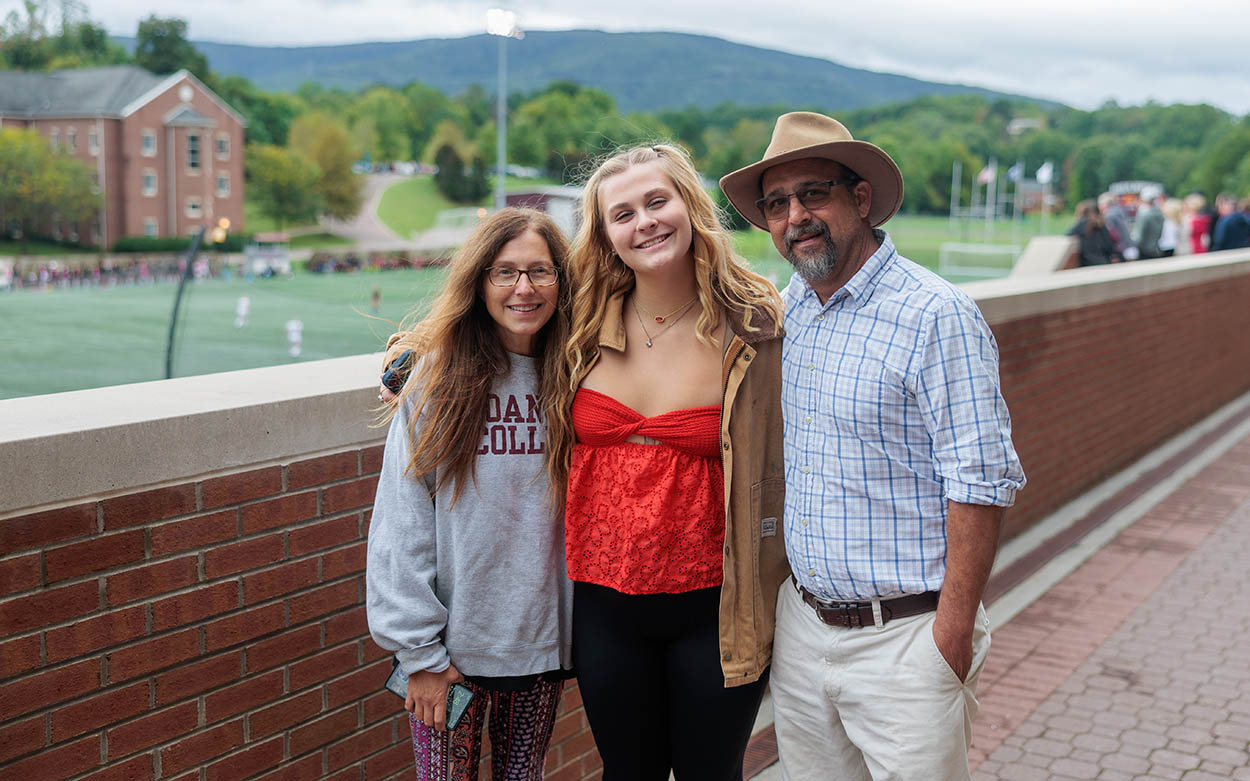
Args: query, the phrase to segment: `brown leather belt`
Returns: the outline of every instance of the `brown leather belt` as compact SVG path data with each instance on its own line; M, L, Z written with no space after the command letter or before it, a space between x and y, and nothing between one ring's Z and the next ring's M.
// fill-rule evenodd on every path
M872 602L851 601L847 602L826 600L815 596L802 587L796 584L802 600L814 609L819 620L830 626L852 628L875 625ZM882 625L893 619L913 616L936 610L940 592L933 591L909 595L879 601Z

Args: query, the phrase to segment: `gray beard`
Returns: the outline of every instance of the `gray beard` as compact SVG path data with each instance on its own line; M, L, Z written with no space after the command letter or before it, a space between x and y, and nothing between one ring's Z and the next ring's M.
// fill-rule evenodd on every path
M835 246L832 242L826 225L822 222L814 221L810 224L799 228L789 228L784 237L787 250L784 255L800 276L809 282L825 279L833 273L837 264L837 255ZM811 236L814 232L824 236L824 245L818 253L813 256L803 257L791 249L791 242ZM811 231L814 226L818 231Z

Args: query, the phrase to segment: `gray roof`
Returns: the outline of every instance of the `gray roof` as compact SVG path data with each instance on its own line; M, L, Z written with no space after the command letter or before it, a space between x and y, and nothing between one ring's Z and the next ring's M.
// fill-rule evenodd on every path
M32 119L41 117L120 116L123 108L169 78L168 74L160 77L132 64L113 66L35 73L0 71L0 114Z

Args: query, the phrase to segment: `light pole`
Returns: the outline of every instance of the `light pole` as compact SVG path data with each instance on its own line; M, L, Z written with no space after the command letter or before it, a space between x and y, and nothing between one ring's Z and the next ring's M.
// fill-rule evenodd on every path
M509 38L521 39L525 36L518 23L518 16L513 12L496 8L487 11L487 33L499 37L498 66L497 123L497 178L494 203L496 210L506 207L506 125L507 103L506 78L506 43Z

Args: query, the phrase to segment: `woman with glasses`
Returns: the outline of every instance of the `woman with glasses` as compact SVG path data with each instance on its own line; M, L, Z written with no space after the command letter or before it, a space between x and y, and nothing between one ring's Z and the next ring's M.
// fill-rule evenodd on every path
M531 210L505 209L484 221L452 261L448 281L426 318L400 338L389 354L411 347L419 358L394 407L369 531L366 578L368 623L378 645L393 652L408 680L404 707L410 714L418 779L476 778L488 704L493 778L540 779L562 687L570 666L571 587L565 572L560 504L567 465L569 445L546 436L551 422L567 420L567 411L557 403L569 327L570 287L562 277L568 246L554 222ZM455 730L445 730L449 685L462 681L475 695Z
M740 264L716 209L685 152L663 144L623 150L604 161L585 185L582 222L570 264L577 282L568 355L570 420L548 421L552 440L574 439L565 511L568 572L574 583L574 656L582 699L604 766L604 781L623 779L741 779L743 756L763 693L771 651L775 594L788 573L780 523L784 493L779 394L782 308L775 287Z

